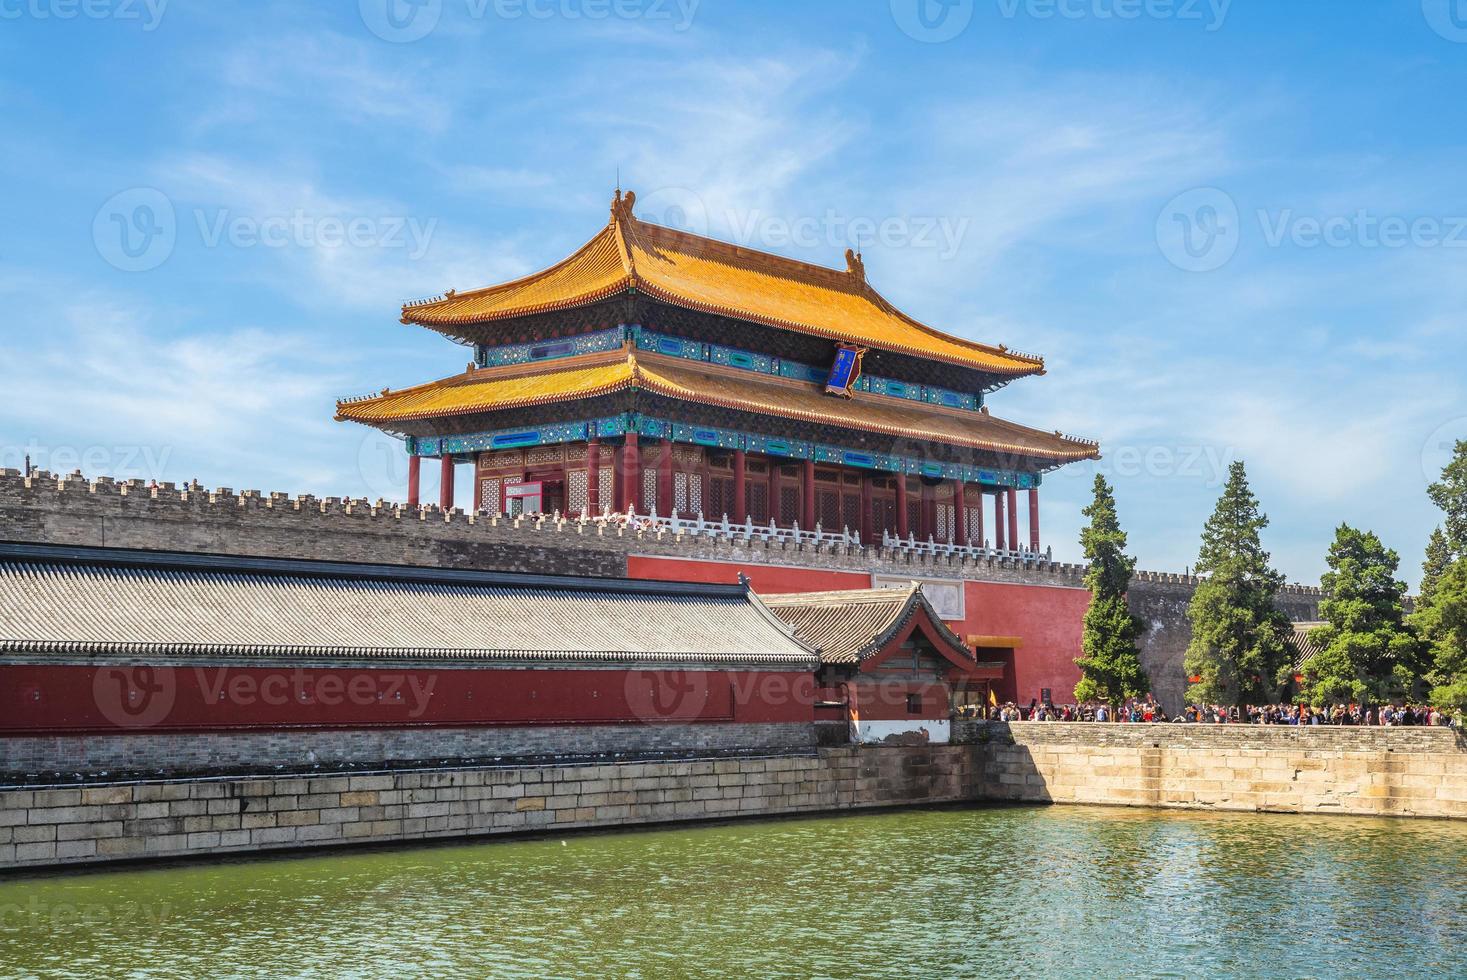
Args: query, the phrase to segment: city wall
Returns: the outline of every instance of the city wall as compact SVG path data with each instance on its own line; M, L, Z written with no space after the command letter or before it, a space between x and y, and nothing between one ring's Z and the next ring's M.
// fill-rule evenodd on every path
M417 511L382 502L218 489L213 491L36 474L27 480L13 470L0 470L0 540L8 541L525 572L626 577L660 559L685 568L698 562L725 563L729 582L740 566L749 570L756 583L781 578L780 568L796 568L801 589L848 588L874 574L984 583L962 628L986 635L1026 634L1030 644L1016 653L1017 698L1027 701L1046 686L1062 702L1073 685L1084 604L1072 598L1084 586L1082 565L1027 560L926 555L903 549L734 540L634 531L594 522L548 518L507 519L425 507ZM1148 622L1141 654L1161 703L1172 713L1181 708L1185 684L1182 657L1191 634L1185 612L1197 579L1177 574L1141 572L1130 590L1133 609ZM1317 619L1318 589L1290 585L1279 598L1283 610L1296 621Z
M0 790L0 867L21 868L147 858L194 857L361 843L394 843L515 833L614 828L664 822L775 816L920 804L993 802L1074 803L1191 809L1467 819L1467 738L1453 730L1029 723L1007 724L958 724L960 743L946 746L838 747L737 758L437 769L374 774L202 779Z

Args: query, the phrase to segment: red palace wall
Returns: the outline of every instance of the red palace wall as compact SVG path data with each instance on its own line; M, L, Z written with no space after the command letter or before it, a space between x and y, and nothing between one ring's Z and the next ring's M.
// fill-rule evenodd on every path
M812 674L780 671L693 671L536 669L393 669L389 667L302 668L213 666L165 667L25 665L0 667L0 735L87 734L126 731L236 731L257 729L668 723L799 723L811 721L814 690Z
M1089 603L1090 593L1083 589L971 582L965 582L965 620L947 623L960 636L1012 636L1022 638L1022 645L1012 653L1013 671L993 688L1000 699L1028 702L1049 687L1056 704L1069 701L1080 675L1073 661L1080 655L1083 617ZM870 575L802 568L632 556L628 560L628 576L635 579L721 583L736 583L740 572L748 576L756 593L782 593L871 588ZM979 650L978 659L1007 659L1007 650Z

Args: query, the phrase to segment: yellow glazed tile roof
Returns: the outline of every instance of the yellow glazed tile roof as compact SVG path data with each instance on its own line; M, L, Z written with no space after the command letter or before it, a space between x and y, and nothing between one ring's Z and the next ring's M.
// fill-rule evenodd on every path
M823 395L820 384L751 374L747 371L622 350L547 364L482 369L416 387L369 398L338 403L337 419L385 427L401 422L487 413L506 409L596 397L631 388L682 401L885 434L917 442L930 441L1062 463L1098 457L1097 445L1001 420L983 412L947 408L857 392L850 400Z
M444 330L590 304L619 293L637 291L672 305L749 320L789 330L952 363L1010 378L1044 373L1043 359L949 336L908 317L881 297L866 281L860 258L848 252L848 270L830 269L643 222L633 216L634 193L614 202L611 221L591 241L556 266L519 280L404 307L402 321Z
M386 391L375 397L338 402L337 421L354 421L372 425L387 425L399 421L420 420L509 409L605 395L630 386L635 363L619 352L612 361L599 354L591 364L579 358L580 366L547 371L544 365L475 371L399 391Z

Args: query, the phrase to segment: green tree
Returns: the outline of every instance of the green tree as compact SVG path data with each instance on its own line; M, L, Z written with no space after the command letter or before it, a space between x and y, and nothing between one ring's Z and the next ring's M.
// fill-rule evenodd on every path
M1425 653L1430 665L1426 676L1430 686L1428 697L1433 704L1462 713L1467 711L1467 559L1459 559L1444 572L1437 583L1434 596L1412 616L1411 623L1427 646Z
M1409 622L1425 646L1423 656L1427 664L1426 679L1430 685L1428 697L1436 705L1456 711L1460 716L1467 711L1467 441L1457 441L1452 461L1444 469L1441 480L1429 486L1428 495L1446 514L1445 530L1432 534L1423 571L1422 595Z
M1467 440L1456 441L1453 460L1444 468L1441 479L1428 488L1428 496L1446 514L1445 533L1452 560L1457 560L1467 556Z
M1452 558L1446 537L1441 527L1433 531L1428 543L1420 591L1420 603L1429 604L1437 589L1437 585L1452 563Z
M1093 596L1083 622L1082 657L1076 660L1083 676L1075 688L1076 701L1103 701L1112 705L1145 694L1151 687L1141 661L1137 644L1145 625L1128 608L1127 593L1137 562L1125 554L1128 537L1120 527L1113 491L1102 475L1095 476L1094 500L1083 512L1090 522L1080 535L1085 557L1090 563L1085 580Z
M1395 578L1399 569L1399 554L1386 548L1376 534L1341 525L1327 557L1328 570L1322 578L1321 614L1325 622L1311 634L1321 651L1303 668L1305 699L1317 706L1333 703L1391 700L1412 694L1422 669L1417 660L1418 643L1405 624L1406 583Z
M1276 700L1281 684L1280 674L1290 666L1287 641L1292 634L1292 623L1276 608L1276 597L1285 580L1270 564L1270 555L1262 547L1260 533L1269 523L1249 485L1243 462L1234 462L1214 515L1205 524L1197 568L1202 579L1187 610L1193 633L1183 663L1189 677L1188 698L1193 702L1238 705Z

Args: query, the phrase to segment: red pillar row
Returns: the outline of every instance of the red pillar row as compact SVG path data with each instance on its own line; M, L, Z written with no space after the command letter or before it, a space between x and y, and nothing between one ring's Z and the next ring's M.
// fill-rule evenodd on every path
M775 457L766 455L767 467L767 479L768 511L771 521L777 525L783 523L783 519L780 495L780 461Z
M954 514L951 528L950 541L960 546L967 545L966 517L965 504L965 485L961 479L952 481L954 509Z
M746 452L741 449L735 449L733 453L733 512L730 519L735 523L741 524L746 522L748 515L747 505L746 464Z
M454 457L450 454L446 454L441 457L440 506L442 510L447 511L453 508L455 496L454 482L455 478L455 464Z
M920 525L918 536L919 540L926 541L930 538L935 538L936 530L936 488L923 480L920 485L920 505L919 509Z
M860 504L860 524L858 532L863 545L870 545L874 536L873 507L873 478L864 474L861 479Z
M1001 490L994 495L995 519L995 548L1001 551L1007 549L1006 533L1007 523L1005 519L1005 505L1007 494Z
M661 516L675 516L673 456L672 440L664 438L659 443L657 486L655 507L649 508Z
M907 538L910 532L908 514L908 493L906 475L898 474L895 479L896 499L895 497L897 535L902 538Z
M978 505L975 509L976 524L971 530L971 538L981 546L985 543L985 518L984 514L985 496L980 485L978 489Z
M815 490L815 465L813 459L808 459L803 461L801 472L802 505L800 522L802 529L811 530L815 527L816 521Z
M625 436L622 457L621 505L619 509L623 511L634 509L640 512L644 511L640 497L641 478L640 453L637 433L630 429Z
M587 448L587 512L592 515L597 515L601 513L600 502L600 439L594 437L589 440Z
M1039 493L1038 488L1031 488L1028 493L1029 499L1030 549L1037 553L1040 549L1040 516Z
M1020 548L1018 517L1018 504L1017 491L1014 487L1006 490L1008 514L1008 535L1009 547L1016 550Z
M420 507L420 490L421 458L415 454L410 454L408 462L408 507Z

